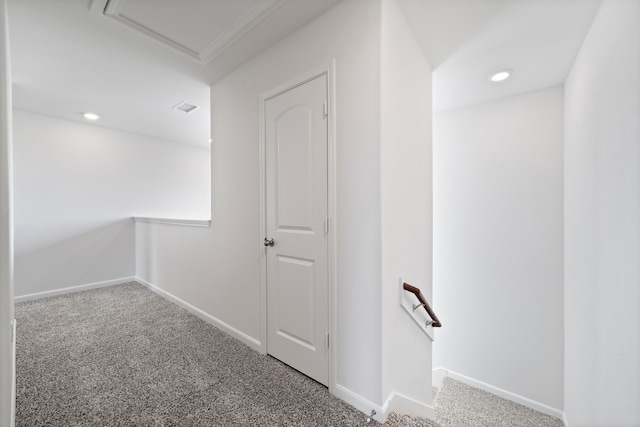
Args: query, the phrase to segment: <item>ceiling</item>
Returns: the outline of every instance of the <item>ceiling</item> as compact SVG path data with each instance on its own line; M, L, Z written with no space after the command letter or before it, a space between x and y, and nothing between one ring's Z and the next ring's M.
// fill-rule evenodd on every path
M101 119L91 124L161 139L207 147L210 134L210 87L212 83L328 9L340 0L23 0L8 0L14 108L73 121L86 122L81 113L89 111L99 114ZM189 114L173 108L183 101L199 107Z
M183 143L207 146L210 132L209 86L240 65L321 14L340 0L9 0L9 18L15 108L74 121L83 121L82 112L92 111L102 115L96 125ZM560 84L564 81L601 0L397 0L407 17L434 71L434 111L441 111ZM489 73L503 68L513 69L514 76L501 84L488 82ZM189 114L173 108L183 101L199 107Z
M397 0L411 25L433 69L433 103L435 112L443 111L563 84L602 0ZM500 83L489 82L490 75L503 69L513 70L512 78Z

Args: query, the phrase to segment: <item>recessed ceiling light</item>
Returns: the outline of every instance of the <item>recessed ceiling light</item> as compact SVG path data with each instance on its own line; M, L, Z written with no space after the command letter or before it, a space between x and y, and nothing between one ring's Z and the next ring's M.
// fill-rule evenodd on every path
M510 70L502 70L500 71L495 73L490 76L489 80L493 82L500 82L505 80L510 77L513 72Z
M94 113L88 112L87 112L83 114L84 117L89 120L97 120L101 117L99 115Z

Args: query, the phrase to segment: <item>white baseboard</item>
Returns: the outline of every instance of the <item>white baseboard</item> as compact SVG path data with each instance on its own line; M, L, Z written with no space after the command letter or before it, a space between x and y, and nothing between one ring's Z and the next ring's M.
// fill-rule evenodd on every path
M145 286L157 294L181 307L221 330L259 352L266 354L266 350L260 341L252 337L220 320L170 293L147 281L139 277L135 277L135 281Z
M434 368L432 371L432 386L435 387L441 387L443 380L447 375L447 371L445 368L439 367L438 368Z
M388 413L385 412L386 407L382 407L379 405L373 403L367 399L341 385L336 384L332 392L335 396L349 404L366 415L370 415L373 409L376 412L373 418L383 424L387 417Z
M98 288L114 285L122 284L135 281L135 276L126 277L105 281L69 287L47 291L24 295L14 297L14 302L17 303L26 301L35 300L60 295Z
M432 380L433 385L441 384L443 378L447 377L471 386L491 393L503 398L514 402L535 410L549 415L564 421L565 417L563 411L505 390L483 382L444 368L441 367L433 369ZM438 384L435 383L439 379Z
M336 384L332 393L337 397L349 404L367 416L371 414L372 410L375 411L373 418L380 423L384 423L391 412L396 412L407 415L433 419L435 415L433 408L429 406L397 393L391 393L382 406L374 403L341 385Z

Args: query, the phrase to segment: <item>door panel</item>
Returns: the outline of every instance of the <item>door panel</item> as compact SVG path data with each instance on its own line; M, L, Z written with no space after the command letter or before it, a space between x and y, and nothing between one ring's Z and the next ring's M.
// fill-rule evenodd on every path
M266 237L274 239L274 247L266 247L267 255L267 352L305 374L324 384L328 385L328 350L325 343L328 330L328 251L325 224L327 216L327 123L324 113L324 107L327 96L327 76L323 75L266 101L265 112L266 168Z
M314 165L313 112L309 107L297 105L287 110L280 116L276 118L277 151L276 166L277 192L273 195L276 197L277 215L276 221L278 229L282 229L312 231L313 224L314 192L312 187L314 179Z
M283 256L279 256L277 269L278 277L273 285L278 287L277 291L278 297L274 302L287 304L285 307L272 307L277 313L278 318L277 325L277 334L315 351L314 339L315 329L315 297L314 293L315 283L314 261L297 259Z

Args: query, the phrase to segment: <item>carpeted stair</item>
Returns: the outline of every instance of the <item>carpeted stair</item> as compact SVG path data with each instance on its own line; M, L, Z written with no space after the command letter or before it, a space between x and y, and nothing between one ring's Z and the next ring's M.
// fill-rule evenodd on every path
M386 421L382 426L391 427L441 427L440 424L433 420L414 417L409 416L400 414L394 412L389 415Z
M500 397L490 393L445 377L441 386L437 391L433 400L433 405L435 412L435 420L428 420L394 413L390 414L386 422L382 425L390 427L460 427L464 426L483 427L507 426L512 427L564 427L561 420Z

